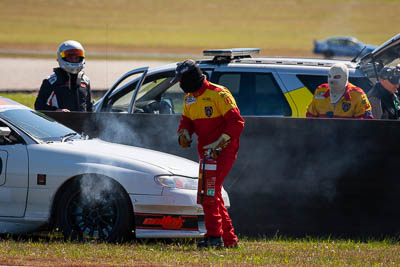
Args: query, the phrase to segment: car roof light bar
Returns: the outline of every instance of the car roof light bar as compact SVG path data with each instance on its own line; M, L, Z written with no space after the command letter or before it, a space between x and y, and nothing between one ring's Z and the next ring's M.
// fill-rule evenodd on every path
M204 50L203 53L204 56L214 56L213 60L214 64L226 64L230 62L234 59L247 58L251 58L251 55L260 53L260 49L258 48L233 48L231 49L218 49Z
M233 48L231 49L218 49L204 50L203 53L204 56L225 57L235 58L244 57L249 57L254 54L259 54L261 49L257 48Z

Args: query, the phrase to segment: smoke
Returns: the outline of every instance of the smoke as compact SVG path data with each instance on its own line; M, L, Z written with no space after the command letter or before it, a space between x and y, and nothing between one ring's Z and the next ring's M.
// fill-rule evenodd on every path
M135 146L171 153L171 143L177 148L172 153L178 154L180 149L177 143L177 137L176 133L180 116L160 115L157 116L145 114L136 114L100 113L95 115L91 119L83 121L83 129L91 136L110 142ZM115 184L107 179L102 179L93 175L85 175L81 180L81 185L82 199L87 201L96 203L106 201L104 197L116 191ZM111 155L107 160L100 162L111 166L117 166L117 162L113 162ZM104 169L102 175L112 177L116 173L108 173L107 169ZM91 173L92 171L89 167L85 173ZM141 155L136 155L138 159Z
M166 144L168 139L172 138L176 139L176 133L178 125L170 124L161 124L157 122L160 120L171 120L170 116L160 115L155 116L150 114L120 114L110 113L107 119L108 120L98 120L99 133L98 136L100 139L112 142L131 145L148 148L151 147L160 150L167 148ZM162 136L163 140L160 140L160 136Z
M84 203L90 203L98 205L105 205L108 200L110 195L114 192L116 192L115 184L110 181L112 180L102 178L96 175L92 174L88 174L83 176L80 180L80 186L81 198Z
M264 121L247 119L244 134L241 139L239 154L234 166L224 184L226 190L230 193L247 195L251 192L256 192L268 196L274 196L295 203L308 200L316 196L321 197L331 202L337 197L338 187L340 180L346 177L357 176L357 167L361 167L368 151L364 140L357 135L365 131L362 121L348 120L322 120L266 118Z
M184 157L193 160L197 162L198 160L196 145L197 140L194 134L192 148L183 150L179 147L177 132L181 115L130 114L114 113L96 113L93 120L84 121L84 129L88 130L90 136L99 138L105 141L121 144L131 145L163 152ZM92 128L96 128L95 132Z

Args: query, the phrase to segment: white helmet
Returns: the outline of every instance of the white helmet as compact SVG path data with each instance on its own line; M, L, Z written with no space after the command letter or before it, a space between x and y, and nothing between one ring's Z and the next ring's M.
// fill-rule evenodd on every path
M81 44L78 42L73 40L69 40L64 42L58 47L57 54L57 60L59 64L60 67L67 72L72 74L76 74L80 72L84 67L85 63L85 51ZM69 56L76 56L80 57L80 62L77 63L69 62L65 58Z

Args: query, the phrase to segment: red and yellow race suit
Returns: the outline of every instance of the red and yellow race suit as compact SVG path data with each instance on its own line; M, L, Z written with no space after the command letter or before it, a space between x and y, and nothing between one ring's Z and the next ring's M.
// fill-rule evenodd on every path
M236 158L239 147L239 139L244 126L244 121L234 99L229 90L222 86L210 83L205 78L203 84L200 89L192 93L187 93L184 100L183 112L178 131L185 129L189 131L191 136L194 132L198 137L198 153L200 158L204 156L204 151L203 147L214 142L224 133L232 137L228 146L221 151L217 159L217 170L215 190L215 200L214 204L204 203L202 204L205 215L205 223L207 231L206 236L215 237L222 236L225 246L233 245L237 243L237 237L234 233L234 229L230 218L221 195L222 184L225 178L228 174Z
M335 105L330 102L330 92L328 84L323 84L318 87L314 93L313 99L307 109L306 117L338 118L348 118L369 119L373 119L372 111L371 106L367 97L363 90L360 88L348 83L344 94L339 101Z

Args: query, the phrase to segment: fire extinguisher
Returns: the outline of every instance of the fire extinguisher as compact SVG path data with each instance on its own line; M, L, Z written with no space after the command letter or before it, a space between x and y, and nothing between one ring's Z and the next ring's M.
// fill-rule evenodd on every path
M215 186L217 170L217 162L212 156L212 150L208 150L204 155L204 157L200 159L199 170L199 177L197 197L197 204L203 204L207 203L210 204L215 202L214 195L215 197Z

